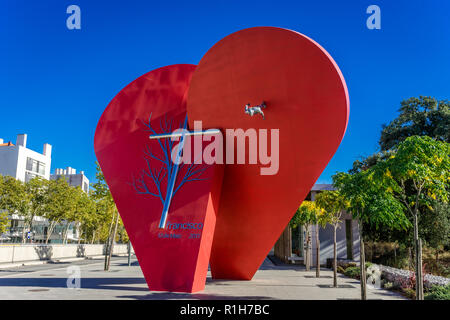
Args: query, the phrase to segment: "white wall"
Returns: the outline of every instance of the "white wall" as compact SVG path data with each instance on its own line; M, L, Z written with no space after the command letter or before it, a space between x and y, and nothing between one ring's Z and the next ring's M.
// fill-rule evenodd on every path
M67 181L70 186L77 187L81 187L81 189L87 193L89 192L89 181L87 177L83 174L82 173L74 174L64 174L55 173L50 176L51 181L52 180L56 180L62 177L64 177ZM84 190L84 186L85 182L87 185L87 190ZM54 172L59 172L57 168Z
M81 244L79 245L75 244L57 245L59 244L51 245L15 245L0 245L0 264L7 263L17 263L29 261L49 260L80 257L90 257L103 255L104 245L100 244ZM125 244L114 244L113 255L126 255L128 252L128 246ZM133 248L131 253L134 253Z
M6 176L6 175L11 176L21 181L25 181L27 158L29 157L35 160L45 163L45 173L43 176L38 173L32 172L32 173L43 177L48 180L50 179L51 163L51 147L52 146L48 145L48 154L46 155L39 153L22 146L16 145L12 146L4 146L0 147L0 174Z
M51 163L51 156L44 156L44 155L29 149L19 146L18 145L19 151L19 155L17 165L17 176L16 178L22 181L25 181L25 177L26 169L27 158L29 157L35 160L45 163L45 173L43 177L48 180L50 179ZM31 173L35 174L40 175L40 174L33 172Z
M328 224L325 228L319 228L320 254L320 264L326 264L326 260L334 257L334 234L334 227ZM345 219L351 219L350 215L345 214L343 217L343 221L338 228L336 233L337 245L337 259L347 259L346 227L345 223ZM353 261L359 261L360 254L359 247L359 229L357 220L352 220L352 245ZM312 266L315 266L316 262L316 237L315 239L316 226L313 226L311 231L312 237Z
M10 176L16 178L17 168L18 152L18 148L15 146L4 146L0 147L0 174L4 176Z

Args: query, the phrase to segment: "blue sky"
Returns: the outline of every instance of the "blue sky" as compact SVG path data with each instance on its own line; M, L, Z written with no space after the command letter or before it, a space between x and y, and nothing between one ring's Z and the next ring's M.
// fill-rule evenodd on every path
M350 94L350 120L344 140L318 182L327 184L335 172L348 170L355 159L372 154L377 150L381 126L396 117L400 101L412 96L426 95L444 99L450 99L450 25L448 21L450 2L442 0L426 1L363 1L282 1L120 1L44 0L38 1L0 0L0 138L15 142L17 133L28 133L28 147L41 152L43 143L47 142L53 145L52 169L69 166L85 171L92 181L95 175L93 139L97 121L110 100L127 84L142 74L161 66L180 63L197 64L205 52L224 36L241 29L256 26L277 26L296 30L316 40L331 54L344 74ZM66 7L76 3L81 9L81 30L67 30L66 25ZM381 9L381 30L369 30L366 26L366 7L376 3Z

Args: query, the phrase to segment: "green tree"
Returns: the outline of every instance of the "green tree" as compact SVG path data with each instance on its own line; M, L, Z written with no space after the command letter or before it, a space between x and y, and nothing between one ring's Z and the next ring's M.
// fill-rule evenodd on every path
M84 191L79 187L72 187L67 191L72 199L73 205L70 206L65 214L64 221L65 225L63 242L67 244L68 238L68 230L72 224L75 229L80 224L86 219L89 219L90 214L95 211L95 206L91 203L92 201Z
M51 236L56 225L66 219L72 215L75 209L75 202L73 188L69 185L64 177L54 180L50 180L48 183L48 196L45 207L45 216L49 222L49 226L47 230L46 242L47 244Z
M119 241L122 243L127 243L130 241L122 220L123 219L119 219L118 231L117 232L118 241Z
M353 168L348 172L353 173L370 168L377 164L379 161L383 161L394 155L398 144L410 136L416 135L423 136L428 136L440 141L450 142L450 113L449 102L445 100L438 101L436 98L419 96L419 98L412 97L412 98L402 101L399 116L388 124L383 126L379 142L381 151L353 163ZM419 208L423 216L427 217L418 220L420 238L430 246L436 249L437 241L439 242L439 233L431 231L436 227L436 220L430 218L437 215L430 207L419 203ZM405 232L394 232L390 229L382 226L377 230L370 227L370 225L364 226L370 229L372 238L389 239L403 244L409 247L414 246L414 238L412 234ZM406 188L409 197L415 194L413 188ZM440 227L446 226L446 223L441 223ZM410 221L413 222L413 217L410 215Z
M450 247L450 207L449 203L446 203L435 201L432 206L432 210L430 210L426 207L422 207L426 210L426 213L421 215L419 222L419 236L425 240L427 245L435 250L436 263L439 263L439 253L446 247Z
M7 231L7 227L9 222L7 212L3 211L4 207L3 203L4 203L5 194L4 179L2 175L0 175L0 236Z
M315 235L316 245L316 277L319 278L320 276L320 239L319 235L320 231L320 227L325 228L327 224L328 222L329 224L329 216L325 214L324 210L317 206L315 202L317 210L316 215L316 231Z
M20 217L24 219L24 225L22 229L22 242L25 243L26 239L26 221L29 221L30 207L31 202L30 199L30 195L26 191L25 183L22 182L14 178L9 176L5 176L3 180L3 188L2 205L4 210L10 215L16 214Z
M366 301L366 277L363 224L366 223L376 226L385 225L395 229L404 229L409 228L410 224L404 213L402 204L394 197L393 192L388 186L379 182L374 179L375 172L372 168L352 174L340 172L333 176L333 183L343 197L347 200L348 210L351 212L354 219L358 219L359 224L360 242L360 263L361 285L361 299Z
M436 98L420 96L419 98L413 97L401 102L400 113L398 117L388 124L383 126L379 143L381 150L388 150L393 148L408 137L415 135L422 136L428 136L438 140L450 143L450 103L446 100L436 100Z
M79 231L79 238L78 243L80 243L83 236L86 244L87 239L91 234L97 223L96 210L96 205L94 200L90 196L90 195L84 192L78 186L77 190L78 194L75 212L75 216L73 220L75 224Z
M80 237L84 238L84 243L91 243L100 242L107 239L107 236L103 238L102 236L104 227L111 220L107 213L102 201L96 200L93 197L91 192L88 196L89 201L86 205L85 212L81 215L81 219L79 228L80 232Z
M425 206L432 210L432 205L434 201L448 202L449 195L450 171L450 144L445 142L438 141L426 136L412 136L399 144L396 153L387 160L379 162L374 168L383 184L388 185L398 200L406 207L408 212L413 218L414 232L416 279L416 299L423 300L422 254L418 223L421 206Z
M305 260L306 271L310 271L311 260L310 262L311 252L311 232L310 227L315 224L322 223L322 220L319 219L322 213L322 209L318 208L314 202L304 200L291 220L289 225L293 228L301 226L305 229L306 233L306 244ZM317 268L320 268L320 262L319 264Z
M45 209L48 198L48 181L40 177L36 177L24 184L25 188L25 192L30 202L28 207L29 211L25 218L24 224L24 228L27 224L28 230L32 231L33 227L33 222L36 216L44 217L45 213Z
M105 265L104 267L105 271L109 270L111 258L119 224L120 216L113 199L100 166L98 162L96 162L96 176L97 182L93 186L93 197L97 200L99 204L98 208L102 208L106 216L111 216L111 221L109 226L108 233L107 248L105 256Z
M2 189L0 197L2 198L1 204L1 208L7 211L11 215L16 214L23 219L22 238L22 242L26 243L26 231L32 231L33 221L36 216L43 216L43 204L45 200L45 186L46 180L37 177L26 183L25 183L8 176L6 177L2 177Z
M3 208L3 203L5 195L4 178L0 173L0 210L4 209Z
M93 235L93 241L98 240L99 242L103 242L107 244L111 231L114 220L114 209L111 205L109 201L102 199L95 201L96 212L95 219L96 223Z
M337 239L336 235L337 233L337 229L342 221L342 215L345 209L347 209L349 205L348 201L341 195L339 191L323 191L316 196L316 202L319 208L322 208L324 211L323 217L321 220L332 225L334 229L333 237L334 241L334 247L333 254L334 252L333 271L333 286L337 288Z
M8 216L6 212L0 212L0 236L7 231L9 222Z
M3 203L5 195L5 189L3 185L3 183L4 179L2 175L0 175L0 235L1 237L2 233L6 232L7 228L8 220L7 212L2 211L4 207Z
M377 152L365 158L363 158L359 160L355 160L353 163L352 167L349 171L351 174L366 170L372 167L382 160L386 160L387 159L395 153L393 150L386 150L388 151L383 151Z

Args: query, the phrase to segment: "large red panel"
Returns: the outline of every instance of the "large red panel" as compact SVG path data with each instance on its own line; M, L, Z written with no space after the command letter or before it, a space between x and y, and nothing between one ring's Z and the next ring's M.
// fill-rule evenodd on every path
M265 165L226 165L218 216L210 262L213 278L238 279L251 279L293 215L337 149L345 132L349 113L349 99L344 79L337 65L324 49L308 37L292 31L273 27L258 27L243 30L227 36L208 51L197 66L190 85L187 105L190 124L195 120L203 120L203 127L224 129L231 128L279 129L279 169L277 175L260 175L260 168ZM251 117L244 113L244 104L256 105L266 101L267 107L264 111L266 120L258 115Z
M163 205L162 199L149 193L159 194L156 181L160 181L160 188L163 198L166 194L169 173L163 176L165 164L155 158L165 159L160 143L164 146L168 139L149 139L150 134L148 124L158 133L169 133L173 130L182 126L186 116L186 93L192 75L195 69L194 65L173 65L154 70L140 77L128 85L114 97L102 115L97 127L95 137L95 151L105 177L132 243L147 283L151 290L194 292L204 288L216 218L215 212L220 194L222 171L220 166L199 165L195 168L202 170L202 180L188 181L174 195L170 204L167 222L164 229L159 228ZM180 166L176 180L176 185L181 182L190 166ZM156 180L152 180L152 174L156 175L161 172Z

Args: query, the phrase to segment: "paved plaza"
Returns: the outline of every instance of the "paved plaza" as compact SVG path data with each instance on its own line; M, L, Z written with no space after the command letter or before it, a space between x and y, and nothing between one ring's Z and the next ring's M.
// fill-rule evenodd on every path
M291 265L275 265L267 258L251 281L212 280L209 271L205 290L199 293L192 294L160 292L149 292L136 258L132 260L131 266L128 266L127 257L114 257L109 272L103 270L103 259L96 259L5 268L0 266L0 300L15 299L62 299L66 300L91 299L202 299L208 300L215 299L288 299L311 300L346 300L359 299L360 295L359 281L339 275L338 288L332 288L332 270L322 269L320 279L315 278L315 270L306 272L303 267ZM380 289L368 288L368 299L383 300L397 300L405 298L396 293ZM70 266L79 266L81 273L81 289L67 289L67 279L71 270Z

